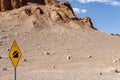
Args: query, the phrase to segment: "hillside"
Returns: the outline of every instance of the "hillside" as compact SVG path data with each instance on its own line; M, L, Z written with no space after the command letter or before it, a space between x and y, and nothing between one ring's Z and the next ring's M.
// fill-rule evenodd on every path
M63 2L57 2L53 0L36 0L34 3L33 0L25 0L25 4L21 3L21 6L17 7L13 7L9 9L7 8L2 8L0 7L1 12L0 13L0 80L13 80L13 67L8 55L13 41L16 40L21 50L22 54L22 55L21 59L17 68L17 80L119 80L120 78L120 74L119 76L120 70L120 37L118 36L113 36L100 31L95 29L89 17L83 18L78 18L75 16L73 11L69 3ZM1 3L2 5L7 6L1 2ZM23 0L18 0L18 3L19 2Z

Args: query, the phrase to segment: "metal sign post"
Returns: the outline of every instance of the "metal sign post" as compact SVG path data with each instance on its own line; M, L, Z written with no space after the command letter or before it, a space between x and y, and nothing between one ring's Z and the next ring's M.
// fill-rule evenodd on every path
M14 68L14 80L16 80L16 68Z

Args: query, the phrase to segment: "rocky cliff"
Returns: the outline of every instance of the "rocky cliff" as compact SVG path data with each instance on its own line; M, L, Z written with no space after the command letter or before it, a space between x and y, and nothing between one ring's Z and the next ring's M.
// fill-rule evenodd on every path
M40 18L44 16L44 20L46 16L48 18L53 22L66 22L70 24L71 25L75 24L75 25L80 27L83 26L89 28L95 29L92 24L91 19L89 17L83 18L77 18L75 15L71 6L68 2L60 2L53 0L0 0L0 11L3 12L10 10L11 10L15 9L14 10L16 9L18 10L17 11L12 13L17 15L17 17L23 17L23 18L27 16L35 15L37 18L42 19ZM16 15L12 15L10 16L14 16ZM21 9L18 9L16 8L20 8ZM21 8L19 7L23 7Z
M28 2L41 4L44 5L45 4L45 0L0 0L0 11L5 11L10 10L21 7L22 6L27 5Z

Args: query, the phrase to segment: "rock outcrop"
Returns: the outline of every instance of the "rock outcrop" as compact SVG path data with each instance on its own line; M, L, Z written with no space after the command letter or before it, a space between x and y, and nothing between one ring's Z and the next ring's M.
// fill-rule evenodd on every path
M86 18L80 18L79 20L85 25L93 29L97 30L93 25L93 24L90 18L88 17L84 17Z
M56 4L56 6L50 8L50 18L54 21L60 21L58 20L68 21L72 19L75 19L76 17L74 14L74 13L69 3L65 2L58 2L60 3Z
M30 2L31 3L39 3L37 4L45 5L45 1L48 5L48 1L50 1L51 3L52 0L51 1L49 0L0 0L0 11L5 11L10 10L21 7L21 6L28 5L26 4Z
M75 24L78 23L77 25L87 26L87 28L89 28L96 29L93 26L93 25L90 18L89 17L81 18L77 18L75 15L71 6L68 2L59 2L55 0L0 0L0 10L1 12L10 10L15 9L28 5L29 6L24 8L20 11L17 11L19 12L14 14L18 14L18 17L22 17L34 15L38 18L40 19L41 15L45 14L44 15L45 18L45 16L48 17L51 21L56 22L60 22L60 21L69 23L73 25L75 21ZM42 6L44 5L45 8L43 9L40 7Z

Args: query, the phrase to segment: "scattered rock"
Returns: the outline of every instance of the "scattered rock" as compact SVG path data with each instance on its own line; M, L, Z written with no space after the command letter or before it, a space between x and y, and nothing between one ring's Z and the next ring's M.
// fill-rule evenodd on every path
M55 68L57 68L55 66L51 66L53 70Z
M87 58L92 58L92 56L87 56Z
M120 73L120 68L109 68L109 71L113 73Z
M118 58L113 61L116 63L120 62L120 58L119 60Z
M120 73L120 69L118 67L116 70L115 68L115 73Z
M69 60L71 59L71 56L67 56L66 59Z
M26 60L28 59L23 59L24 62L28 61Z
M5 49L6 52L10 51L10 49Z
M49 52L45 52L41 54L47 55L51 55L50 54Z
M1 30L1 32L5 32L5 30Z
M100 72L100 75L102 75L104 74Z
M0 46L2 46L2 41L0 41Z
M2 39L6 39L7 37L8 36L3 36Z
M2 68L2 71L7 71L7 68Z
M0 60L1 59L4 57L0 56Z
M120 34L110 34L113 36L119 36L120 38Z

